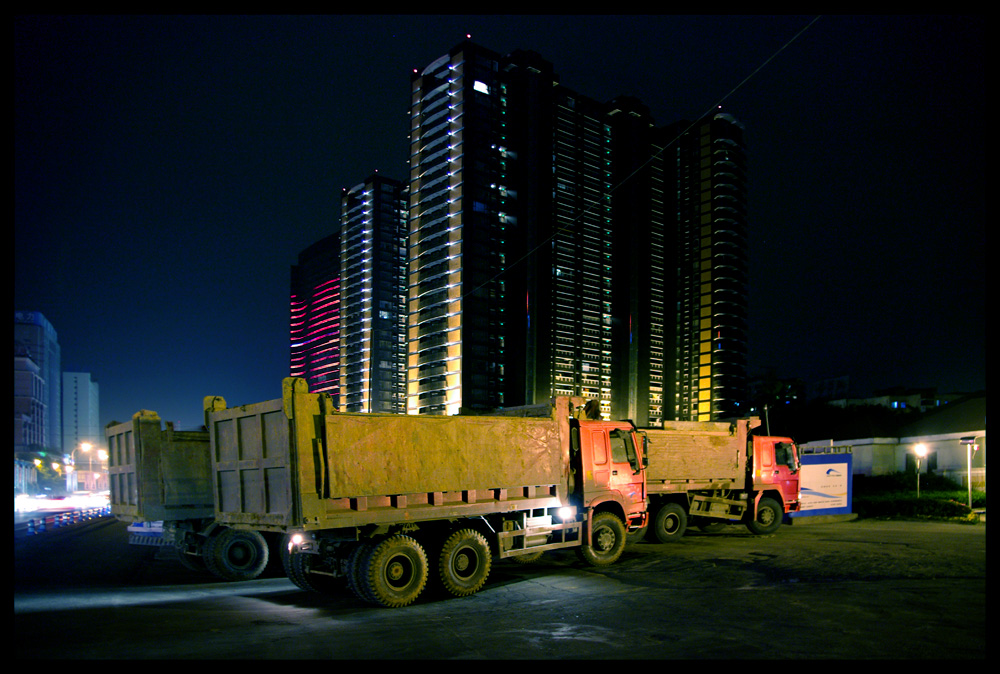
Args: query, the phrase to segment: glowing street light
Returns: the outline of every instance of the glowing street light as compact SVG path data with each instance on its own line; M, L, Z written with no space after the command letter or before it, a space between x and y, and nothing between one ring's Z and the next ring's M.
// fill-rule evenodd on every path
M966 446L967 450L967 477L968 499L968 505L971 510L972 506L972 456L979 449L976 436L967 436L960 439L961 444Z
M916 455L917 489L917 497L920 498L920 464L921 460L927 453L926 445L920 443L913 448Z
M77 451L81 451L86 454L88 454L88 471L92 471L92 456L90 453L94 446L91 442L82 442L78 447L73 449L70 462L73 468L72 470L75 470L76 459L75 458ZM72 484L70 484L70 470L68 470L67 477L67 489L74 491L78 488L79 472L76 472L75 477Z

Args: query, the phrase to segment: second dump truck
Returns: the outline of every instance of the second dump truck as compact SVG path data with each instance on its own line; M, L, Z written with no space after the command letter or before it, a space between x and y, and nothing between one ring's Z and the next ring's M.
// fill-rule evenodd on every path
M753 417L729 421L705 422L665 421L662 428L643 429L647 444L647 487L650 509L650 532L661 542L672 542L683 536L689 523L707 529L716 524L743 523L755 534L769 534L778 530L785 514L799 510L799 462L797 449L791 438L759 435L759 419Z
M164 423L155 411L141 409L127 423L110 422L105 429L109 450L110 505L112 513L118 520L129 524L130 544L173 546L179 561L189 569L207 571L224 580L236 581L253 579L263 573L274 550L280 552L281 536L229 529L216 522L209 437L206 430L177 430L171 422Z
M205 399L218 524L237 530L277 532L289 541L283 556L287 575L301 587L322 592L344 586L368 602L387 607L408 606L432 581L454 596L472 595L485 584L495 558L531 559L552 548L575 548L583 561L598 566L614 563L622 553L628 530L645 526L646 496L642 444L632 423L573 419L567 399L555 399L548 418L500 416L429 416L338 413L327 394L309 392L304 379L286 378L281 399L231 408L219 397Z

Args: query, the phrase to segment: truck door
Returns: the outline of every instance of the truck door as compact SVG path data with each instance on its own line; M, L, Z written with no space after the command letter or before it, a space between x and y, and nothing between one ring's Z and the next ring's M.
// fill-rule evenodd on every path
M609 429L608 434L608 439L610 450L610 479L609 486L621 493L628 503L637 504L644 503L645 499L644 487L645 481L642 471L639 467L639 459L631 430L622 429Z
M644 511L645 493L645 476L643 470L638 470L638 458L630 429L619 429L602 422L581 422L580 432L582 465L584 473L583 486L584 490L583 501L587 503L602 494L606 495L610 492L617 492L624 501L622 505L638 512Z

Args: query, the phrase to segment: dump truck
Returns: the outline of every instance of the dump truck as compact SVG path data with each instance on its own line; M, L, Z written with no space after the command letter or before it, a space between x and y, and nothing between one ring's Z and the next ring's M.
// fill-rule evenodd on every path
M646 472L649 503L649 532L660 542L674 542L683 536L689 524L708 530L721 524L742 523L754 534L769 534L779 530L785 514L799 510L799 462L797 449L792 439L785 437L769 437L759 434L759 419L754 417L729 421L704 422L664 421L662 428L649 428L639 431L645 438L648 465Z
M273 551L279 553L280 537L229 530L216 522L208 430L176 430L172 422L164 423L155 411L141 409L127 423L111 422L105 428L109 454L110 510L117 519L128 524L130 545L174 546L180 563L190 569L209 572L222 579L235 581L256 579L265 569Z
M494 559L531 559L548 550L574 548L583 562L600 567L616 562L623 551L628 529L643 527L646 518L644 460L632 423L573 419L566 399L554 398L549 417L400 415L338 412L327 393L310 393L305 379L285 378L280 399L229 408L223 397L206 397L204 403L211 447L217 523L235 530L279 533L288 540L282 557L288 577L300 587L323 593L347 590L373 605L394 608L412 604L430 583L457 597L479 592L489 576Z

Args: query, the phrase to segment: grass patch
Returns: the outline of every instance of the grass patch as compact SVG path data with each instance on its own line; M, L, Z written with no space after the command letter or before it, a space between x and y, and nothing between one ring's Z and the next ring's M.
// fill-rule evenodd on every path
M915 473L898 473L884 476L855 476L853 484L853 496L852 509L859 517L890 519L927 519L963 522L978 522L978 516L973 510L986 508L986 495L984 491L972 491L972 509L968 505L969 496L967 490L947 478L933 474L922 474L920 478L920 497L917 497L917 482Z

